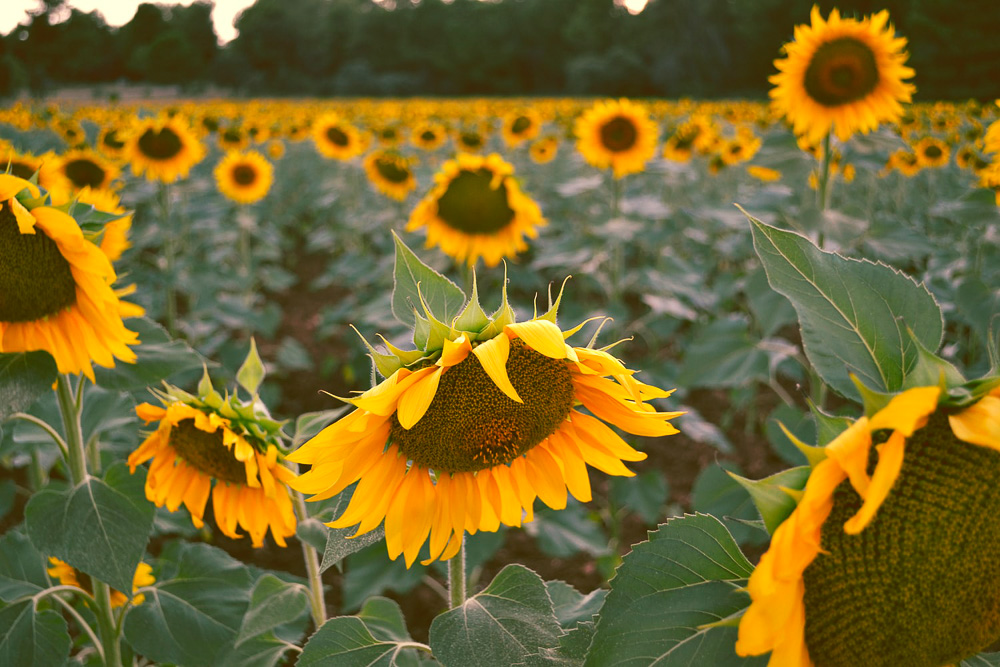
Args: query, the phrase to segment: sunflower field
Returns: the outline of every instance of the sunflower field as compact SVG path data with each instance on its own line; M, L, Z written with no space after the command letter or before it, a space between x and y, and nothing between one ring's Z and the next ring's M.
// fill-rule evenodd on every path
M914 103L907 47L885 11L855 18L814 10L776 59L770 101L558 98L224 99L95 104L21 101L0 112L0 471L0 665L254 665L564 667L621 665L1000 666L1000 356L1000 102Z

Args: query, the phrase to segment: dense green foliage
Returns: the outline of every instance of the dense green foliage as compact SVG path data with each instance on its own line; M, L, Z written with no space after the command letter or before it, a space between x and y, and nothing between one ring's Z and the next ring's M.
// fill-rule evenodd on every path
M65 84L126 81L194 87L215 83L249 95L462 95L561 94L718 97L765 94L780 44L791 39L794 25L806 22L813 0L651 0L642 13L633 16L613 0L399 0L377 4L372 0L259 0L237 17L238 38L220 48L211 23L211 4L201 0L187 7L143 3L129 23L111 29L97 11L88 13L62 7L62 0L46 0L44 7L0 40L0 96L24 89L37 94ZM888 9L898 32L909 39L919 98L928 99L991 99L998 93L990 73L1000 60L1000 43L995 38L995 26L1000 25L1000 3L978 0L956 3L948 0L820 1L824 16L835 6L847 15Z

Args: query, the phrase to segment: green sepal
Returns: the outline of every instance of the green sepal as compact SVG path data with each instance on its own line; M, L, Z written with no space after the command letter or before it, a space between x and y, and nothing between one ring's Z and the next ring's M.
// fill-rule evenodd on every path
M238 384L248 391L252 396L256 396L259 387L263 381L266 373L263 363L260 357L255 343L255 339L251 336L250 348L246 358L237 373L236 378Z
M477 277L473 268L472 293L464 309L454 320L451 325L453 329L473 334L477 334L490 324L490 318L483 310L479 302L478 295Z
M419 286L422 282L428 303L432 304L435 317L450 321L466 302L466 296L462 290L450 280L420 260L393 231L395 246L394 284L391 300L392 313L402 324L411 325L409 315L416 306L417 297L423 302L423 297L419 295ZM428 310L427 305L423 304L424 309Z
M492 315L490 324L483 329L476 338L476 340L482 341L491 339L502 333L507 325L516 323L516 314L509 304L507 292L507 282L506 263L504 263L504 277L501 287L501 305Z
M436 318L424 299L420 285L418 282L416 289L419 301L424 310L424 318L428 324L428 336L425 344L422 349L425 353L431 351L443 349L445 339L453 339L458 334L453 328Z
M1000 386L1000 376L991 375L967 382L962 385L950 388L943 392L938 403L950 410L958 410L963 409L977 402L992 391Z
M368 350L369 355L377 370L383 377L388 378L403 366L402 361L396 356L392 354L384 354L377 351L353 325L350 325Z
M915 366L905 375L902 388L907 389L936 385L940 386L943 394L947 392L949 387L963 385L966 381L960 371L952 364L934 353L925 346L908 326L907 331L917 350L917 360Z
M42 189L39 197L33 197L27 187L14 196L28 211L42 206L46 206L49 199L49 194ZM37 185L37 172L31 177L36 180L27 179L35 185Z
M537 318L547 320L555 324L557 323L557 318L558 310L566 284L572 276L566 276L561 285L555 301L552 300L551 289L551 285L550 283L548 294L548 309L546 313Z
M811 468L814 467L827 458L825 448L821 446L812 446L803 442L780 421L776 420L777 424L784 434L792 443L806 458Z
M423 350L403 350L395 346L383 336L379 334L379 337L391 354L395 356L401 361L403 366L409 366L428 357Z
M780 472L760 480L749 480L729 471L725 472L747 490L762 517L767 530L771 535L795 509L798 499L789 491L803 489L812 470L810 466L800 466Z
M861 396L864 409L864 414L869 418L882 409L888 404L893 396L893 394L879 392L871 389L864 384L854 373L850 373L849 377Z
M824 447L831 442L851 425L852 421L850 418L830 414L821 409L810 400L809 403L811 413L815 421L817 429L817 446Z

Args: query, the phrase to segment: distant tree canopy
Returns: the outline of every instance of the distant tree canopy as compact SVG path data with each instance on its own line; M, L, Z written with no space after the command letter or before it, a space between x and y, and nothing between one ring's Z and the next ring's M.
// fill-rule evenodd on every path
M212 3L202 0L187 7L143 3L127 25L110 29L99 13L66 9L62 0L44 0L42 8L0 41L0 95L26 84L35 93L63 84L125 81L198 85L215 82L247 95L595 95L724 97L765 95L781 45L791 39L794 24L807 22L812 0L650 0L644 11L633 16L613 0L400 0L378 3L371 0L260 0L237 16L238 38L220 48L211 23ZM920 99L991 99L997 96L996 72L1000 70L1000 3L996 0L853 0L838 2L820 1L824 16L836 5L844 14L866 14L887 8L900 35L907 36Z

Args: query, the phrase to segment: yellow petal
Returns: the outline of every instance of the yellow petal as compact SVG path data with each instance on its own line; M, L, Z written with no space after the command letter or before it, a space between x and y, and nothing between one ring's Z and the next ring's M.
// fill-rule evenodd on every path
M925 425L928 416L936 410L940 388L936 387L920 387L908 390L892 398L888 405L874 415L871 419L870 430L874 431L882 429L890 429L901 432L907 437L912 436L913 432Z
M523 403L510 381L506 368L509 355L510 341L507 336L501 334L476 347L473 352L479 360L484 370L498 388L511 399L519 403Z
M534 320L525 322L506 325L504 331L514 334L535 351L545 356L555 359L565 359L567 355L567 346L563 338L561 330L553 323L547 320Z
M862 498L866 497L870 481L867 471L868 460L871 441L871 432L867 418L862 417L834 439L825 449L826 454L837 463L850 479L853 487Z
M437 363L438 366L447 367L453 366L465 360L472 349L471 344L466 335L463 334L453 341L449 340L444 340L441 356Z
M35 229L36 219L17 199L12 197L8 202L15 216L18 226L20 235L31 235L35 234Z
M959 439L969 443L1000 450L1000 397L991 395L985 397L959 414L950 416L949 421L954 435Z
M849 534L858 534L868 525L885 499L897 479L903 463L906 439L904 434L900 431L894 431L887 442L880 446L879 459L870 484L867 495L861 508L855 515L844 524L844 531Z
M397 409L397 417L401 426L408 430L422 418L431 404L436 394L443 368L435 368L433 371L411 386L399 399Z

